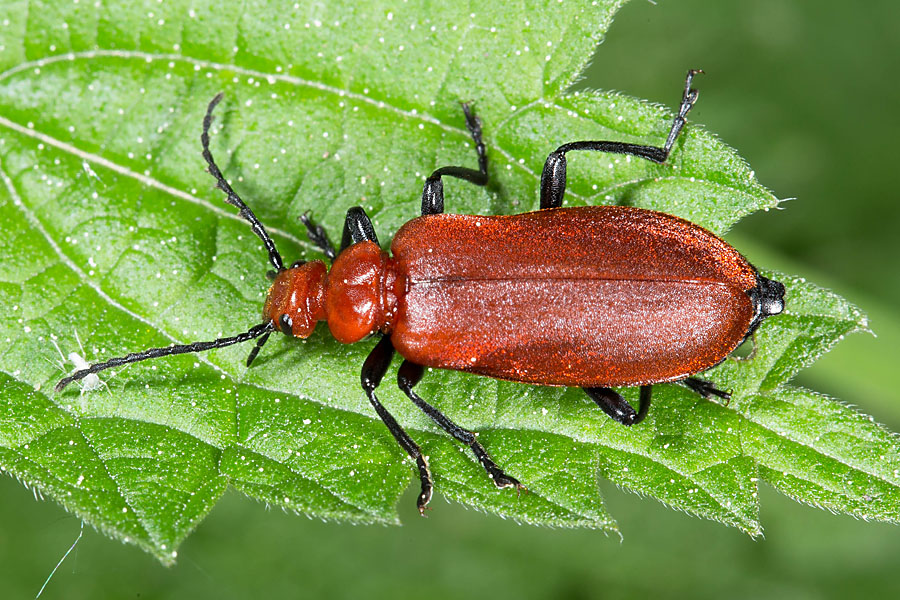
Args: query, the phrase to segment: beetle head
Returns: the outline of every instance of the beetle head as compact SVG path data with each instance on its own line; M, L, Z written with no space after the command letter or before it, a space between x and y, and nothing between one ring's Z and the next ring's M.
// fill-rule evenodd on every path
M785 286L780 282L766 278L761 276L757 276L757 285L747 292L753 303L755 316L749 328L745 338L753 334L759 325L766 317L779 314L783 312L785 307L784 297L785 293Z
M325 280L328 267L321 261L311 261L294 265L277 273L268 294L263 311L264 320L274 323L275 327L287 335L304 338L310 337L317 321L324 319Z

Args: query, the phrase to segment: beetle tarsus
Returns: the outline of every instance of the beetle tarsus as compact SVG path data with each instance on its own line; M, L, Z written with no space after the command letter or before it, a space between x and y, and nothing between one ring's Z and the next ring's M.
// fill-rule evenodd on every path
M698 99L699 93L697 90L691 87L694 76L704 72L700 69L690 69L686 77L682 101L679 107L679 111L672 125L663 149L667 157L676 139L686 122L686 116Z
M707 400L713 400L714 396L724 400L726 405L731 398L731 393L717 388L713 382L695 377L689 377L681 380L681 383Z
M508 475L492 460L483 447L476 440L475 442L473 433L473 441L469 446L480 462L497 488L504 489L502 488L513 487L518 491L526 488L516 479Z
M328 237L326 232L323 227L312 222L310 218L310 211L307 211L300 215L299 220L303 223L307 230L308 237L313 244L333 263L337 256L337 252Z
M471 106L472 102L463 102L461 104L466 120L466 126L473 140L478 159L480 176L479 181L472 182L480 185L486 185L488 180L486 148L483 142L482 135L482 122L473 112ZM479 182L483 179L483 183Z
M422 491L417 499L417 508L419 513L421 517L427 517L426 511L431 509L429 505L432 495L432 486L427 489Z
M488 469L489 476L497 487L501 489L509 487L513 487L518 491L527 491L527 488L516 479L507 475L501 470L494 465L495 469L494 470Z
M417 459L417 464L419 472L421 484L421 490L417 500L417 507L421 516L426 517L426 509L430 510L429 506L433 493L433 483L427 463L423 455L421 460Z

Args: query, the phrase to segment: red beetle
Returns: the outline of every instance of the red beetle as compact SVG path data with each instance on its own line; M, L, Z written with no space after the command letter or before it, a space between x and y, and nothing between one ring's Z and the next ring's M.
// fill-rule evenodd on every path
M275 270L263 313L263 322L238 336L152 349L92 365L61 380L55 389L107 368L162 356L208 350L260 338L247 360L248 367L274 329L301 339L310 336L318 321L326 321L333 336L342 343L354 343L378 332L380 339L362 366L361 384L369 400L394 437L417 463L422 484L417 506L423 513L432 495L432 480L422 451L374 395L396 351L404 358L397 383L411 400L449 434L470 447L497 487L523 487L495 464L470 431L461 428L413 391L427 367L461 370L497 378L541 385L581 387L613 419L627 426L642 421L650 405L652 383L679 382L706 397L730 397L707 381L691 377L722 361L768 317L784 309L784 285L764 277L732 247L705 229L679 218L651 210L612 206L561 208L566 182L566 152L588 150L634 155L660 163L665 161L698 95L690 84L697 71L689 70L680 107L663 148L606 141L585 141L565 144L549 155L542 173L540 211L510 216L443 215L442 175L452 176L483 186L489 181L480 121L463 105L467 127L475 143L480 168L443 167L426 179L422 199L422 216L406 223L393 238L390 254L382 251L369 218L360 206L348 210L339 254L321 228L302 215L310 238L333 263L330 272L324 261L298 262L287 268L263 226L224 179L209 150L209 129L220 94L210 104L202 126L203 155L218 186L264 242ZM640 386L640 405L637 411L612 389L616 386Z

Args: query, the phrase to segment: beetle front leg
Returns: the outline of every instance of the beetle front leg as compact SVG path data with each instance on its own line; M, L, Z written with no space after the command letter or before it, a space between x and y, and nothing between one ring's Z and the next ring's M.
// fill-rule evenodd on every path
M588 388L582 388L590 398L594 400L603 411L614 420L624 425L629 426L639 423L645 418L650 406L652 393L652 385L640 386L639 408L637 412L620 394L609 388L600 387Z
M490 457L482 445L477 441L474 433L459 426L447 417L439 410L425 401L412 389L421 379L424 373L423 366L404 360L398 372L398 384L400 388L418 407L438 425L457 440L469 446L494 483L498 488L513 487L517 489L525 489L519 481L503 472Z
M367 357L364 363L361 374L361 384L370 402L390 432L403 449L415 460L418 469L421 485L421 491L417 501L418 510L422 516L432 496L433 490L433 481L424 456L418 446L376 397L375 390L382 380L390 364L394 353L394 349L389 336L383 336Z
M340 250L342 251L351 245L364 241L372 241L378 245L377 235L369 217L362 207L353 207L348 210L345 219ZM308 237L332 262L336 259L338 253L334 248L322 227L313 223L306 212L298 217L307 229Z
M307 230L308 237L313 244L318 247L327 258L333 263L337 255L336 251L323 227L312 222L309 216L309 210L300 216L299 220L303 223Z
M587 150L631 155L647 159L657 163L663 163L667 158L678 136L686 122L686 117L698 98L697 90L691 88L693 77L703 71L693 68L687 73L682 101L663 147L659 147L611 141L578 141L562 145L548 156L542 171L540 205L540 209L561 208L566 187L566 153L575 150Z
M477 185L484 186L488 183L487 160L485 148L482 138L481 121L472 113L468 104L463 102L462 107L465 114L467 128L473 140L478 158L479 167L478 171L465 167L449 166L440 168L434 171L424 184L422 199L422 215L439 214L444 213L444 201L442 176L447 175L468 181Z

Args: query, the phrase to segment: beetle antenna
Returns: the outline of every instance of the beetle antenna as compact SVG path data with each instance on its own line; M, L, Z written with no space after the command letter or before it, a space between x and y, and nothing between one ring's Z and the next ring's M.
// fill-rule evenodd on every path
M253 231L263 242L268 252L270 261L277 271L284 270L283 260L273 241L261 223L252 211L235 192L223 176L212 155L209 148L209 131L213 118L213 111L223 97L223 93L219 92L213 99L208 106L203 122L201 141L203 149L202 155L208 164L208 172L217 180L217 187L225 193L227 197L226 202L240 209L240 216L249 222Z
M254 326L247 331L231 337L221 338L206 342L195 342L188 344L149 349L121 357L116 357L104 362L91 365L87 368L75 372L59 381L53 389L58 393L70 383L82 379L91 374L110 368L159 357L179 354L200 352L241 343L262 336L266 336L274 330L274 323L270 321L265 323Z

